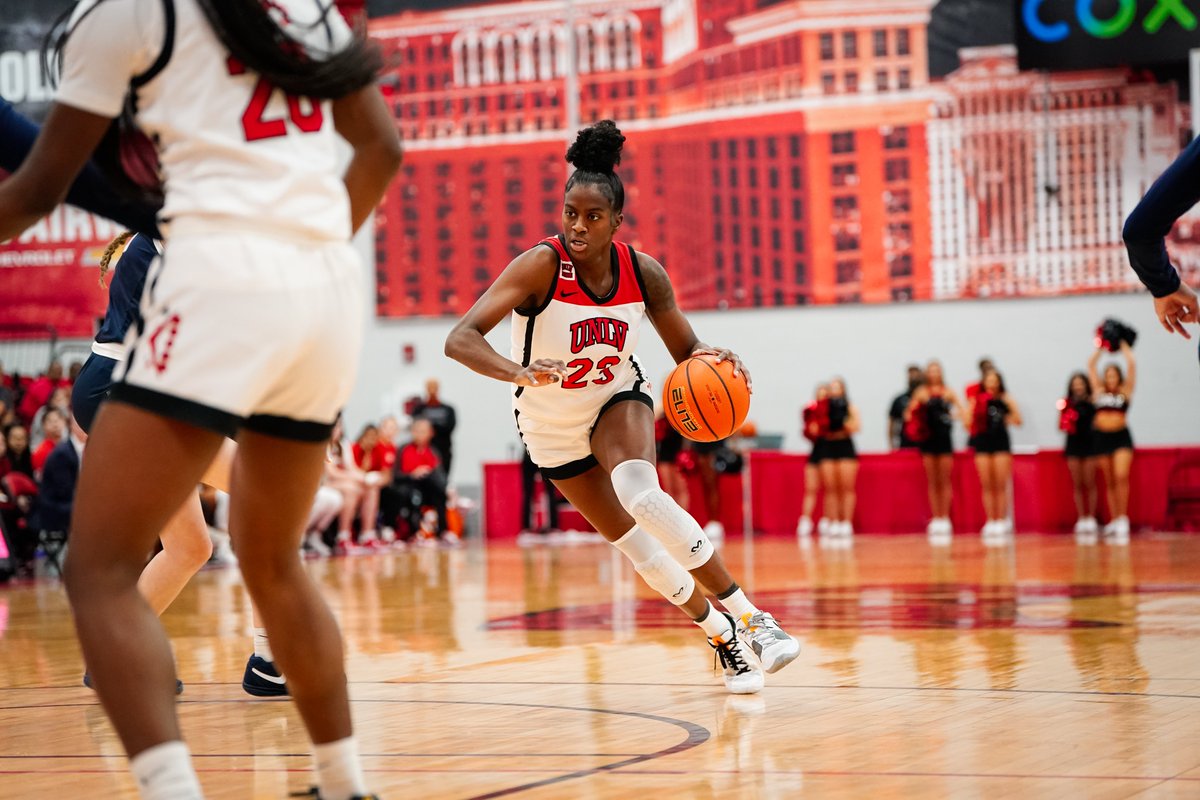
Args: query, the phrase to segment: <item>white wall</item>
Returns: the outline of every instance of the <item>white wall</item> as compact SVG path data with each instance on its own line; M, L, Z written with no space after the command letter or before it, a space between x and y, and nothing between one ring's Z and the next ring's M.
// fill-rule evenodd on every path
M1045 299L974 301L692 313L688 315L702 340L738 350L752 371L756 390L750 414L761 432L785 432L787 449L807 449L798 432L799 409L807 402L817 381L842 375L865 423L857 444L862 451L885 449L887 408L904 383L906 363L937 357L943 361L949 383L960 388L974 379L979 356L990 355L1002 371L1011 394L1020 403L1027 424L1012 437L1017 448L1062 446L1055 404L1071 371L1086 366L1095 327L1105 316L1115 316L1138 329L1139 381L1129 421L1136 442L1143 445L1200 444L1200 373L1196 345L1168 335L1157 325L1148 295L1109 295ZM511 457L517 444L507 386L473 373L442 356L442 343L454 320L372 321L359 378L346 414L351 428L397 410L405 397L419 393L426 376L441 379L443 398L459 410L454 480L465 485L479 483L479 462ZM648 324L638 351L652 378L661 381L671 366L669 356ZM509 330L505 323L490 336L497 349L508 350ZM417 358L411 367L400 363L403 345L414 344ZM956 431L957 443L965 445L965 433Z

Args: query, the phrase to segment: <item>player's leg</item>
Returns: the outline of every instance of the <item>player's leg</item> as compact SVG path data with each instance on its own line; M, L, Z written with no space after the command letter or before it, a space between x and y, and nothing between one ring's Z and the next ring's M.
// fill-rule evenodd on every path
M1010 515L1010 508L1009 487L1012 471L1012 455L1008 452L1000 452L994 455L993 469L994 489L994 502L997 520L1003 521L1006 525Z
M689 616L704 632L721 659L726 687L733 693L753 693L761 690L763 683L762 669L745 654L737 635L735 621L728 614L716 610L704 595L692 576L671 556L660 542L641 528L622 506L604 469L594 465L587 472L574 477L553 479L554 484L569 502L608 540L632 562L636 571L648 585Z
M835 523L840 523L842 519L841 495L838 483L837 462L832 459L825 459L819 466L821 482L826 501L826 507L825 516Z
M857 476L859 465L857 459L844 459L837 462L838 473L841 496L841 507L844 521L852 527L855 513L857 500L856 487Z
M149 551L160 532L194 491L203 472L224 439L217 434L112 400L100 410L79 476L65 579L82 648L99 697L131 759L135 775L149 769L160 773L154 785L177 791L176 797L199 797L199 787L182 741L174 706L176 681L173 657L161 623L137 587Z
M145 567L138 582L138 587L155 613L159 616L166 610L189 580L208 560L212 553L212 544L198 494L194 492L184 502L160 533L162 548Z
M1121 517L1128 517L1129 484L1133 455L1133 450L1129 448L1121 448L1112 454L1112 466L1114 493L1114 515Z
M993 503L993 491L991 461L990 455L985 453L976 453L974 458L980 486L982 501L988 526L990 526L995 518Z
M767 672L774 672L794 660L799 652L799 643L781 630L771 615L761 611L747 599L698 523L659 486L657 472L654 466L653 412L647 403L630 400L615 404L600 416L592 432L591 443L593 453L610 478L615 493L621 505L640 527L662 543L668 554L718 597L739 622L739 635L745 633L748 642L760 657Z
M323 747L354 749L341 635L330 609L303 567L298 546L325 465L324 442L298 442L243 430L232 472L230 531L238 548L239 562L248 589L269 634L276 663L288 680L288 687L315 747L321 791L331 795L325 785L330 778L321 770ZM356 752L348 758L333 755L333 761L350 773L336 776L336 780L353 784L353 793L366 794Z

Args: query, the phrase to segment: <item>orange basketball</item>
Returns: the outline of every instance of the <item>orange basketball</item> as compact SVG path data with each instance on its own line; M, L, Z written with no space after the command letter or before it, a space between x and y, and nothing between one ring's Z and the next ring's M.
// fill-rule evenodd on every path
M667 420L684 438L700 442L713 442L729 437L743 424L749 409L750 395L744 374L734 376L733 363L726 361L718 363L715 356L703 355L690 358L678 364L668 378L664 387L663 404Z

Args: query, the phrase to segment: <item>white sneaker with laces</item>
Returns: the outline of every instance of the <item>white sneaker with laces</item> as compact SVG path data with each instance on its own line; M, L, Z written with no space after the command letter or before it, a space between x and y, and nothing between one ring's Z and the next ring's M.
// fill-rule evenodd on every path
M762 690L765 680L762 668L756 659L747 653L732 617L729 613L722 612L731 625L728 642L719 637L708 640L722 669L725 685L732 694L753 694Z
M769 612L760 611L752 615L745 615L738 623L737 634L744 644L758 659L766 673L774 673L793 661L800 654L800 643L784 631Z
M797 536L801 538L807 538L811 536L814 526L811 518L802 516L799 520L797 526Z
M832 523L828 518L823 517L818 520L817 526L818 534L823 537L830 535L830 531Z
M1123 516L1115 519L1106 527L1105 534L1105 540L1106 544L1117 546L1124 546L1130 544L1130 524L1127 516Z

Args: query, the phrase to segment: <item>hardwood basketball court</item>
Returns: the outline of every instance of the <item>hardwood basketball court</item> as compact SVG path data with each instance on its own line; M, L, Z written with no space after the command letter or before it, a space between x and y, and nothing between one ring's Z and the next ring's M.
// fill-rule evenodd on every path
M947 552L930 549L923 536L859 536L850 551L803 548L790 539L730 540L723 552L752 597L804 643L800 660L769 679L762 695L730 697L712 671L712 655L698 629L643 587L628 564L605 545L520 549L509 545L391 553L308 562L339 615L346 636L357 732L372 787L384 797L677 798L904 797L1200 797L1200 536L1164 535L1137 538L1129 548L1077 547L1069 537L1020 535L1015 548L984 550L977 535L962 535ZM0 588L0 797L134 797L124 755L94 695L80 684L82 666L61 584L45 579ZM165 617L186 687L179 709L203 784L210 798L280 798L310 786L307 738L289 702L252 699L239 684L249 648L249 608L235 569L221 567L198 574Z

